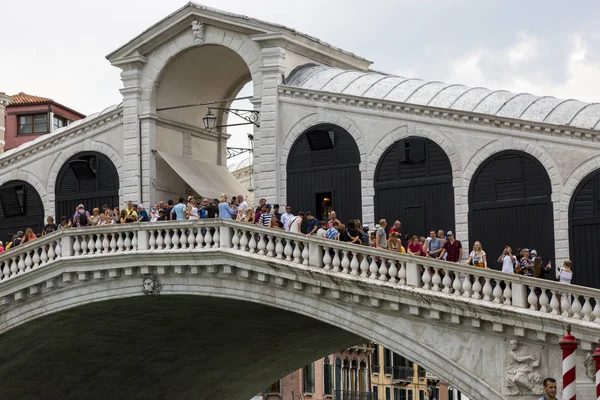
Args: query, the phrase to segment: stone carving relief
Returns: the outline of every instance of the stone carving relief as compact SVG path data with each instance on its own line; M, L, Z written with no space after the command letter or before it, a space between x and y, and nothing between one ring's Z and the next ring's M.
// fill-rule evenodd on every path
M506 386L510 395L518 395L543 394L543 386L542 388L543 377L540 371L542 360L541 352L533 351L513 338L509 343L507 362L505 366Z
M204 25L201 21L195 20L191 23L192 28L192 32L194 40L194 44L197 45L203 45L205 40L205 29Z
M160 286L157 278L153 275L144 275L143 280L143 290L146 295L156 295L160 294Z
M588 353L584 361L584 364L586 375L592 379L595 380L596 371L595 370L595 361L593 358L591 353Z

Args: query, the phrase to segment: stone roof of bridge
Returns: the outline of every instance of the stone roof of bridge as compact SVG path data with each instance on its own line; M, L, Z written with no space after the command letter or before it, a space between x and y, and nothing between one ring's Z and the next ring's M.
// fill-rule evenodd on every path
M286 85L312 90L426 106L478 113L500 117L579 128L600 130L600 103L587 103L572 99L564 100L549 96L538 96L526 93L514 93L504 90L493 90L482 87L469 87L459 84L449 84L441 82L402 77L373 71L363 72L309 64L294 70L286 80Z

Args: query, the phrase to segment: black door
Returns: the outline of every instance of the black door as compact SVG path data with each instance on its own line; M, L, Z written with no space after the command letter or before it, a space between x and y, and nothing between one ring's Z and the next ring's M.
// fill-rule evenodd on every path
M488 158L476 171L470 186L469 199L469 242L480 241L488 256L488 265L492 268L500 269L501 265L496 262L497 257L501 254L505 245L510 245L515 255L518 248L526 248L535 249L545 262L552 261L554 266L554 240L553 209L551 199L551 184L545 168L538 160L523 152L517 151L505 151Z
M59 222L62 215L69 218L73 215L78 204L83 204L87 211L91 212L93 208L97 207L101 209L105 203L111 208L119 207L119 179L117 171L112 162L106 155L93 152L82 152L70 158L62 167L58 175L56 187L56 217Z
M454 193L452 183L452 170L450 161L440 146L428 139L416 137L410 137L398 141L388 148L379 161L375 176L375 213L376 221L383 218L387 220L388 226L392 226L395 220L400 220L402 224L402 233L423 236L428 236L430 229L454 230L455 219L454 200Z
M570 202L569 215L569 226L570 256L573 263L573 283L591 287L600 288L600 271L598 267L600 263L600 169L587 176L577 187ZM558 260L561 264L564 260Z
M361 218L362 214L361 189L361 177L359 168L360 154L357 146L351 135L344 130L334 125L320 125L312 128L300 136L294 144L287 159L287 204L291 205L294 213L300 210L305 211L312 211L316 217L323 218L315 212L321 213L329 207L336 212L338 219L344 223L351 219ZM328 198L329 202L324 201Z
M5 245L10 241L11 237L19 231L25 232L26 228L31 228L36 235L39 235L45 223L44 208L43 204L39 195L33 186L26 182L18 180L5 182L0 188L0 239Z

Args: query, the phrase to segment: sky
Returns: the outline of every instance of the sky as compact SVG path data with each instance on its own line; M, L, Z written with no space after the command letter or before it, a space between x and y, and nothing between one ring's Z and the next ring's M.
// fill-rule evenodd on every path
M600 3L596 0L413 0L305 0L301 2L285 0L203 0L205 5L291 27L374 62L373 69L402 76L566 98L573 98L589 102L600 101L600 31L596 22L600 19ZM14 94L21 91L50 98L85 114L90 114L121 101L119 69L111 66L105 56L185 4L184 0L114 0L92 1L70 0L29 0L20 2L4 2L0 6L3 34L0 43L0 92ZM241 130L234 132L230 146L246 147L248 142ZM241 108L250 107L249 103L235 104Z

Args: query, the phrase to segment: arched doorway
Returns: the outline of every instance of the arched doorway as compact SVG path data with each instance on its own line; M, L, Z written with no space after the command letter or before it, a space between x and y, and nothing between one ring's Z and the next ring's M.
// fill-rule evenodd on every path
M469 192L469 242L480 241L487 253L489 267L499 269L500 265L494 261L502 252L505 245L511 246L515 255L518 248L536 249L545 262L550 261L554 262L554 239L553 210L551 196L552 190L549 177L543 165L529 154L519 151L507 150L491 156L479 166L472 179Z
M55 189L56 213L56 219L60 222L61 215L70 218L73 214L78 204L83 204L89 212L95 207L101 208L105 204L112 208L120 206L119 201L119 178L117 170L112 162L106 155L95 152L81 152L71 157L61 168L58 175Z
M397 220L402 221L402 234L407 233L428 236L430 229L454 230L455 218L452 169L450 161L441 147L429 139L418 137L409 137L397 141L387 149L380 159L376 168L374 185L375 191L375 220L386 218L389 227Z
M570 257L574 264L575 272L573 278L573 283L591 287L600 288L600 274L597 268L600 263L600 249L598 245L600 238L600 170L596 170L585 177L576 188L570 202L569 213L569 229Z
M362 214L360 162L360 154L356 143L350 134L338 126L327 124L323 124L312 127L301 135L293 145L287 160L287 204L291 205L294 213L299 210L306 211L312 211L314 216L321 220L327 220L327 213L332 210L336 211L338 217L343 223L351 219L361 218Z
M24 231L30 227L36 235L40 234L45 223L44 216L44 206L39 195L33 186L24 181L18 180L13 180L5 183L0 187L0 239L5 245L10 241L11 237L19 231Z

